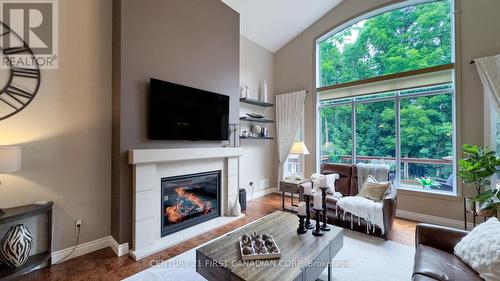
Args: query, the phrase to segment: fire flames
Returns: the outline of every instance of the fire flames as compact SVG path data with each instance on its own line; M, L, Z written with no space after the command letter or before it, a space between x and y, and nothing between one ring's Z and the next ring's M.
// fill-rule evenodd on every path
M178 196L175 204L165 209L165 215L167 216L169 223L173 224L178 223L194 211L197 213L205 214L210 213L212 207L211 206L210 202L204 202L194 194L186 191L181 187L174 189Z

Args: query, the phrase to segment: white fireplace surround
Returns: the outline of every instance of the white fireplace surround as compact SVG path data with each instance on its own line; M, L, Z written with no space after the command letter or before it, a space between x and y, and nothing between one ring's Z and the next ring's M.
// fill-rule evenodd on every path
M184 149L142 149L129 151L129 164L133 165L133 238L131 255L136 261L179 243L240 218L232 215L232 208L238 197L239 175L239 158L242 153L242 148L188 148ZM221 217L216 218L162 237L161 236L161 178L214 171L221 170Z

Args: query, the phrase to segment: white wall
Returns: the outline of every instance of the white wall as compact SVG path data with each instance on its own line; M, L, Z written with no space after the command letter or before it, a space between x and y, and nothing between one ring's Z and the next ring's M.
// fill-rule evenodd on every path
M243 154L240 161L240 187L248 187L251 180L254 184L254 195L266 188L270 188L277 187L276 152L276 140L241 140L241 145L243 149ZM240 86L247 84L250 89L250 97L257 100L264 80L267 80L268 88L268 101L274 104L273 69L273 53L269 51L245 37L241 35L240 40ZM258 107L242 103L240 105L240 113L242 117L247 112L254 112L264 115L269 119L275 120L275 113L274 108L263 109ZM269 128L269 135L276 138L275 127L274 123L263 125ZM241 122L243 130L248 130L249 125L248 122ZM251 189L247 189L247 198L251 198Z
M22 147L22 171L9 175L0 175L0 179L3 183L0 187L0 206L4 208L33 203L38 200L51 200L55 202L54 231L54 240L53 249L58 250L72 246L75 240L74 220L83 218L84 222L81 241L83 243L110 235L111 133L111 42L112 0L60 0L59 5L59 70L42 70L41 87L35 99L24 111L0 122L0 145L18 145Z

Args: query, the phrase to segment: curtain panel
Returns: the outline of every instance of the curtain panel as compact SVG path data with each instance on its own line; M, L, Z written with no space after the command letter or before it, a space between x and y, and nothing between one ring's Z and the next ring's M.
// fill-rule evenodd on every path
M278 169L278 180L282 180L284 173L283 174L284 165L294 141L297 130L300 124L301 118L303 114L306 95L306 91L299 91L278 95L276 97L276 119L277 141L277 147L279 164Z

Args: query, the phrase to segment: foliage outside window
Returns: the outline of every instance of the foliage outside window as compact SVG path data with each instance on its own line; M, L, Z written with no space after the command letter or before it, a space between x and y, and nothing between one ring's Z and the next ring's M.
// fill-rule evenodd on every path
M451 85L444 85L418 89L343 99L338 101L332 100L321 102L320 111L320 142L321 162L326 163L373 163L386 164L391 167L391 179L403 187L422 190L421 178L430 179L433 184L426 187L439 192L454 192L453 173L453 89Z
M334 85L375 77L448 64L452 63L452 28L451 5L450 0L441 0L407 7L387 12L359 22L339 32L319 43L319 87Z

